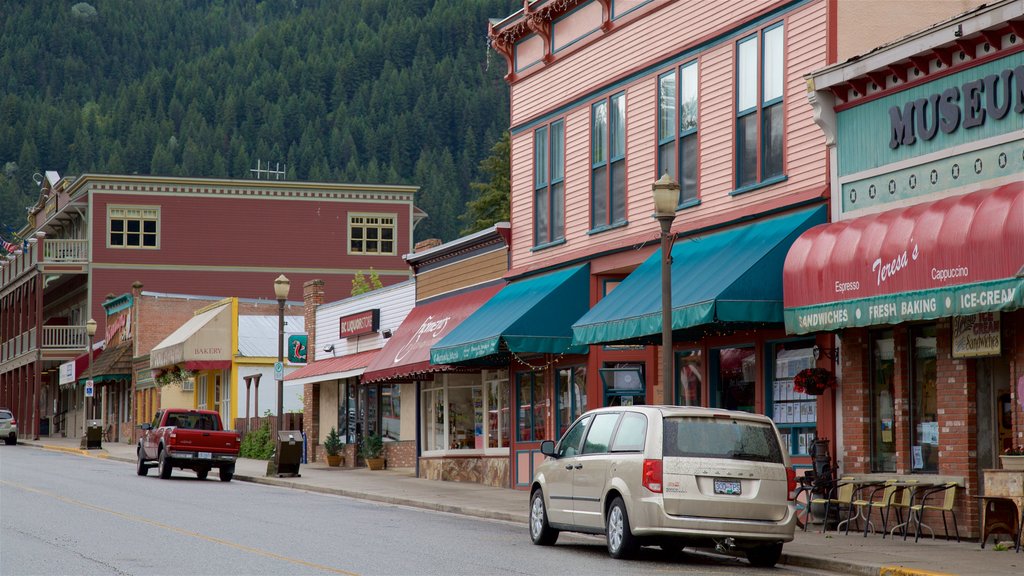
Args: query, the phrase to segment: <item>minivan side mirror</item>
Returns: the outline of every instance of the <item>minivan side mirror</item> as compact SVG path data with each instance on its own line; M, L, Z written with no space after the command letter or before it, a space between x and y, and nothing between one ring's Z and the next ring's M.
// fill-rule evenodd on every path
M558 456L555 450L555 442L550 440L546 440L541 443L540 447L540 451L543 455L552 457L556 457Z

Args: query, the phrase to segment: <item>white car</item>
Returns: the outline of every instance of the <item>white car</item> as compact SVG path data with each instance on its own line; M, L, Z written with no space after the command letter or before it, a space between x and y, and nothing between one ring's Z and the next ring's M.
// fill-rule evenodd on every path
M12 412L7 409L0 408L0 438L2 438L7 445L13 445L17 444L17 422Z
M777 564L784 543L793 540L796 518L789 497L795 487L795 475L775 423L763 415L709 408L669 406L632 406L595 409L580 416L557 444L544 440L540 451L549 457L537 468L531 489L529 530L535 545L554 545L560 531L606 534L609 554L615 558L629 557L642 545L658 545L667 551L679 551L685 546L727 546L743 551L752 565L765 567Z

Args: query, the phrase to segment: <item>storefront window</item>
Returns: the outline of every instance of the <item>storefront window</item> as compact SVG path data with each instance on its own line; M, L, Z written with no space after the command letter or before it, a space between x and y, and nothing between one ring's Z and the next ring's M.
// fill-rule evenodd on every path
M738 347L713 350L718 366L718 380L716 388L717 398L717 407L750 412L755 412L755 365L756 355L753 347Z
M449 374L440 376L434 381L424 383L421 389L422 407L422 448L424 452L447 451L484 450L488 448L507 448L509 429L507 418L508 379L505 371L484 371L483 377L478 374ZM484 426L486 413L488 426Z
M916 472L938 472L939 430L937 416L936 363L937 353L935 325L916 327L912 329L912 377L911 400L912 404L911 453L912 470Z
M701 397L703 386L703 359L700 350L677 351L675 365L678 372L676 384L675 404L683 406L701 406Z
M382 435L385 440L390 440L397 441L401 440L400 434L401 424L400 418L401 412L401 393L400 384L386 384L380 386L381 408L381 425Z
M774 361L773 379L771 389L771 407L770 414L788 444L792 455L807 455L813 442L816 431L817 409L816 396L794 391L793 381L797 373L804 369L816 367L812 349L814 344L814 340L804 340L796 342L779 343L772 345Z
M507 372L502 370L484 371L483 378L487 401L487 448L508 448L511 434L511 423L509 401L509 382Z
M894 418L894 402L895 392L894 375L895 371L894 354L894 338L892 329L872 333L871 398L872 406L871 463L872 472L896 472L896 460Z
M557 436L560 437L577 417L586 410L587 405L586 384L586 366L575 366L570 368L563 368L558 371L558 392L556 396L557 431Z
M517 399L518 403L517 416L517 440L521 442L543 441L546 435L546 421L548 404L543 393L543 372L526 372L517 375Z

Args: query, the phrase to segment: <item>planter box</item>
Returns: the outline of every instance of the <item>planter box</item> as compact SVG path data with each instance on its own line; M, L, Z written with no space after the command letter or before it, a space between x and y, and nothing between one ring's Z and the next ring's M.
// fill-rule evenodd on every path
M1000 455L1001 468L1005 470L1020 470L1024 471L1024 456L1008 456Z

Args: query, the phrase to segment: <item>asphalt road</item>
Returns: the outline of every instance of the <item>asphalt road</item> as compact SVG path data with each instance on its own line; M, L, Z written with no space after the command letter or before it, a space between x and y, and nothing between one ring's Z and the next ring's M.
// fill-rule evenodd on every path
M0 446L0 575L71 574L334 574L357 575L396 574L436 575L615 574L808 574L798 571L753 569L743 561L685 553L673 557L657 549L645 549L636 561L614 561L607 556L602 539L563 534L556 547L533 547L523 526L236 481L222 483L213 473L207 481L198 481L192 473L175 470L172 480L159 480L152 469L148 477L137 477L133 464L18 446Z

